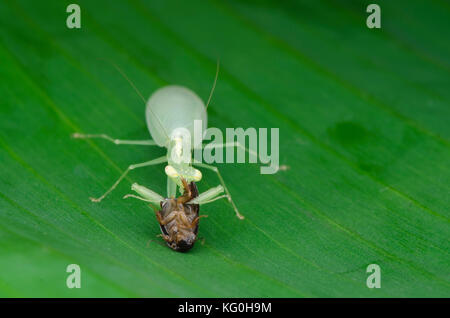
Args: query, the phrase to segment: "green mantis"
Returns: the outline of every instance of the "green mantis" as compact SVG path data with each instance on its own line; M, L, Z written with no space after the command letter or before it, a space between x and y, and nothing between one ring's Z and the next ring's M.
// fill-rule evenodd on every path
M202 178L202 173L196 168L201 168L211 170L217 174L220 184L202 193L187 203L201 205L209 203L222 198L227 198L239 219L245 219L239 211L217 167L193 160L192 152L202 146L201 142L197 144L192 143L190 137L194 135L194 122L200 120L205 130L207 123L207 109L216 85L219 68L218 62L214 82L206 106L200 98L192 91L186 87L171 85L163 87L155 91L147 101L128 77L115 64L114 66L130 84L146 104L146 123L153 140L126 140L116 139L104 134L91 134L73 133L72 138L101 138L118 145L155 146L167 148L167 155L141 163L131 164L104 194L96 198L90 198L94 202L100 202L115 189L120 182L127 176L130 171L159 164L166 164L165 171L167 178L167 198L176 198L177 186L183 193L183 179L187 182L199 182ZM164 200L163 196L141 185L134 183L131 188L137 195L126 195L125 199L130 197L157 204ZM222 145L215 145L215 147L244 147L238 143L227 143Z

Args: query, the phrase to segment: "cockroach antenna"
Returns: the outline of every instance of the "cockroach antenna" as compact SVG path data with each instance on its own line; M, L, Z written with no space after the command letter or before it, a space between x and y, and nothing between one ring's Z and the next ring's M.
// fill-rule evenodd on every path
M216 85L218 77L220 66L220 61L218 58L216 68L216 72L212 88L208 99L206 105L206 109L207 109L209 105L213 95Z

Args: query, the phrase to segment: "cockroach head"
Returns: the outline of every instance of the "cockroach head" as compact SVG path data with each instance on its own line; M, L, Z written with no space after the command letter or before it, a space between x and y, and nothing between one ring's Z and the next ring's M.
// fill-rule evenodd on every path
M175 246L171 246L171 248L179 252L185 252L189 250L193 247L196 240L196 235L192 233L189 233L189 235L183 237L183 239L178 240L176 244L173 245Z

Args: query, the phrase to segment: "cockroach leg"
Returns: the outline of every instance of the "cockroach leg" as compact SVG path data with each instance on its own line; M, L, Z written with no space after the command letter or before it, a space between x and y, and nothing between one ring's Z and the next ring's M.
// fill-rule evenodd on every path
M178 211L174 211L172 212L164 218L162 218L161 214L158 210L158 213L156 215L159 223L164 226L165 225L169 223L174 220L177 216L178 215Z
M159 237L163 238L166 242L170 242L170 237L168 235L162 234L158 234L157 237Z
M177 204L184 204L192 199L192 194L189 186L184 178L181 178L182 183L184 188L184 194L181 196L177 198Z
M158 221L158 223L162 224L163 220L162 216L161 215L160 211L155 209L155 214Z
M197 219L196 217L190 226L189 228L193 229L193 227L194 229L196 225L197 227L200 218L205 217L205 218L209 216L207 215L200 215L202 216L198 216Z
M150 245L150 242L154 242L161 246L165 246L164 243L163 243L159 240L151 239L147 241L146 245L147 249ZM160 234L155 237L162 237L162 235Z

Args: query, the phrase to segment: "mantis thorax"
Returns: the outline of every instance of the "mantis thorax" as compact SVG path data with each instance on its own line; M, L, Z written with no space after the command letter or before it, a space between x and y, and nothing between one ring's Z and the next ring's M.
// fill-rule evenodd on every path
M189 182L197 182L201 180L202 176L201 172L193 167L192 166L192 150L189 143L185 143L185 139L179 137L175 137L171 139L168 148L167 158L168 160L168 164L165 168L165 173L171 178L175 181L178 186L182 187L182 178Z

